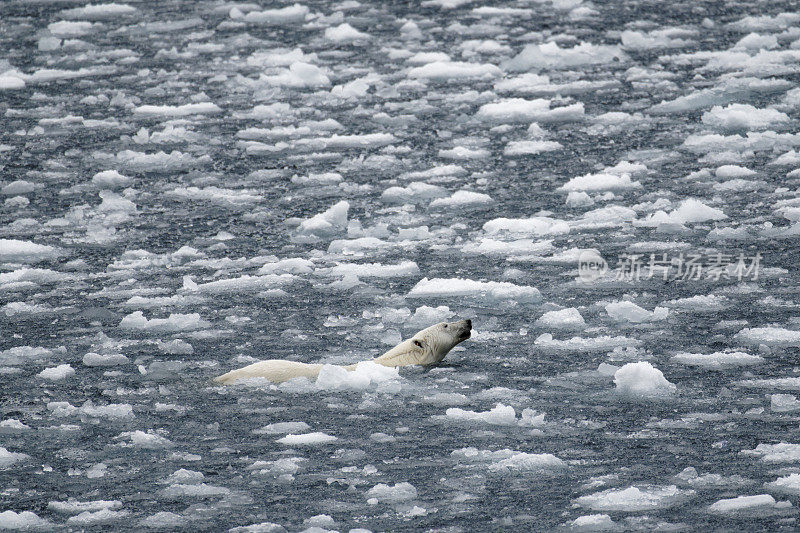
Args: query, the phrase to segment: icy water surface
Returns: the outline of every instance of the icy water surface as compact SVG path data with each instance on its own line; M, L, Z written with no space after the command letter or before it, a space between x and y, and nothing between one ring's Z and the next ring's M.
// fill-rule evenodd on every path
M107 3L14 0L0 3L0 451L0 528L43 530L341 531L710 530L796 530L800 498L800 301L795 248L800 231L800 14L792 2L587 2L564 0L493 3L435 0L412 4L367 2L237 3L190 1ZM215 386L211 378L261 359L346 364L375 357L427 325L459 318L472 318L474 334L434 369L363 367L349 375L327 366L318 380Z

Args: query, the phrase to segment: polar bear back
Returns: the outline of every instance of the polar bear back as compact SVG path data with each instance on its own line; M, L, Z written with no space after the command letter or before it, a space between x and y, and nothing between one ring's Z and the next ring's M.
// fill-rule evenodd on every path
M290 379L301 377L305 377L312 380L317 377L321 369L322 365L318 364L308 364L299 362L284 360L265 360L250 365L227 373L214 379L218 383L227 384L231 384L240 379L255 378L265 378L274 383L281 383Z

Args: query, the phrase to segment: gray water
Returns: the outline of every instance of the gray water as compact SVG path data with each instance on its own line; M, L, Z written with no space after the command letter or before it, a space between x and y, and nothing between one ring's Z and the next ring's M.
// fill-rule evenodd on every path
M87 9L72 1L5 1L0 7L0 389L0 528L46 530L307 530L710 530L795 530L800 491L799 323L795 242L800 233L798 136L800 17L791 3L516 2L497 6L444 0L419 5L366 3L238 4L200 1L139 2ZM474 334L434 369L368 370L276 385L258 379L223 388L211 378L264 358L344 364L373 358L426 326L455 318L472 318ZM758 270L706 275L717 253L729 263L761 256ZM587 279L578 262L586 253L606 259L608 271ZM641 254L642 276L618 275L622 254ZM677 267L680 254L698 256L704 270L698 280ZM677 262L666 278L646 270L651 256Z

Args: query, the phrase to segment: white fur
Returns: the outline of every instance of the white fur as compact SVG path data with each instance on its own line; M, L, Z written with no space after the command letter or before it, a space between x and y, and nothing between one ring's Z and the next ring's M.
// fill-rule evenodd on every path
M443 322L425 329L399 344L373 361L381 365L393 367L413 365L430 365L439 363L452 348L470 336L471 322L467 320L449 323ZM216 383L231 384L240 379L253 378L265 378L274 383L279 383L298 377L316 378L322 368L322 364L310 364L285 360L265 360L227 373L214 379ZM351 372L356 364L343 367Z

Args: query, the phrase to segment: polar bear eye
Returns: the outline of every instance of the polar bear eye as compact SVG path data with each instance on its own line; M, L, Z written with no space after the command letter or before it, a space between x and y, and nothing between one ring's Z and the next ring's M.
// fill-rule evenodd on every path
M414 340L413 342L417 347L422 348L422 343L418 340Z
M448 327L448 324L444 324L443 327L445 329L449 328Z

